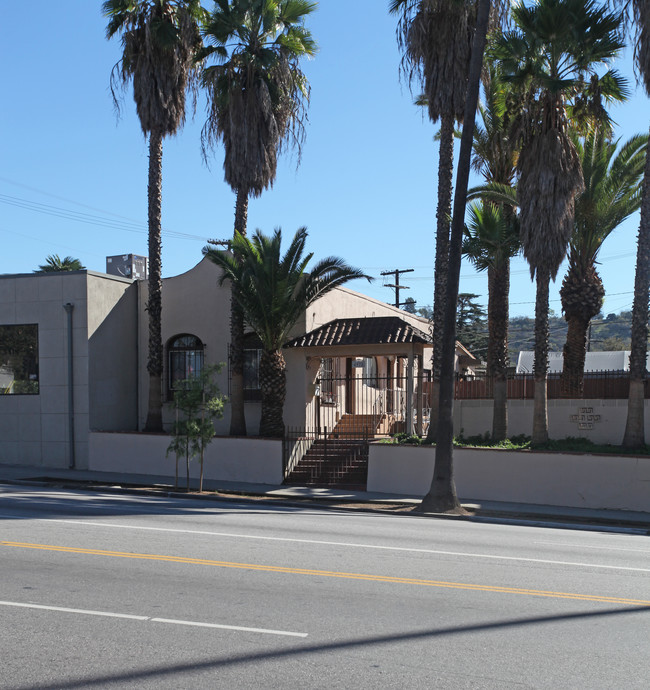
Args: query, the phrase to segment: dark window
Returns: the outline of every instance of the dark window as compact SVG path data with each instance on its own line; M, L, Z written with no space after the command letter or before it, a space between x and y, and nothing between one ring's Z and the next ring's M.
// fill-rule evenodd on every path
M243 375L244 395L244 401L256 401L261 399L261 393L259 379L259 368L262 349L244 349Z
M363 360L362 376L366 385L372 387L378 387L377 371L378 373L376 357L364 357Z
M336 399L334 367L334 362L333 358L321 358L320 377L320 397L321 403L330 404L336 403Z
M259 375L260 360L263 352L261 340L254 332L244 334L243 351L243 394L245 402L256 402L261 400L261 393ZM232 372L231 369L231 362L229 357L229 385Z
M183 382L198 377L202 371L204 358L204 346L200 339L192 335L185 334L173 337L168 346L168 396L173 399L173 392L183 388Z
M20 394L35 395L39 394L38 345L38 327L35 323L26 325L6 325L0 326L0 394Z

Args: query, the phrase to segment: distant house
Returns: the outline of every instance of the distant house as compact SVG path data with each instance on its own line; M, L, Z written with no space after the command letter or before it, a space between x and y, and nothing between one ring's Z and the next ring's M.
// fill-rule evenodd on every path
M0 395L0 461L33 465L88 467L90 431L139 431L146 420L149 379L147 369L148 322L146 317L147 281L84 270L64 273L0 275L0 387L6 394ZM296 326L285 350L287 373L286 425L301 427L320 425L332 428L346 415L371 415L381 421L381 430L420 429L425 416L425 382L429 377L431 351L428 321L349 289L339 287L312 304ZM205 258L188 272L163 280L162 330L164 349L163 394L163 422L169 430L174 419L173 394L178 381L191 377L206 363L228 362L230 307L230 285L219 286L219 269ZM259 366L260 346L254 334L247 335L245 349L245 391L248 434L257 434L260 414ZM457 348L456 371L465 370L473 358L459 343ZM230 413L228 404L224 418L216 423L217 434L228 434ZM229 393L229 372L225 365L217 381L223 393Z
M593 352L591 351L586 353L584 372L629 371L629 365L630 351L611 351ZM516 368L516 374L533 373L534 363L534 352L530 351L520 351L518 357ZM561 373L563 369L563 352L549 352L549 373ZM649 354L647 366L650 370L650 356Z

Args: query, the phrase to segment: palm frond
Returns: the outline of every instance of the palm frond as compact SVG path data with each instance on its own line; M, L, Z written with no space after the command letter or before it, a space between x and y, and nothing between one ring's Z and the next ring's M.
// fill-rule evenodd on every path
M358 269L348 266L341 258L329 257L320 261L307 273L307 266L313 255L303 256L308 232L304 227L297 231L283 256L281 250L282 237L280 229L276 229L270 237L257 230L250 239L237 232L231 246L232 253L218 250L210 245L204 248L203 253L223 271L221 282L230 281L234 288L233 293L244 313L246 321L257 334L267 350L277 350L281 348L293 327L311 303L331 290L357 278L371 279Z

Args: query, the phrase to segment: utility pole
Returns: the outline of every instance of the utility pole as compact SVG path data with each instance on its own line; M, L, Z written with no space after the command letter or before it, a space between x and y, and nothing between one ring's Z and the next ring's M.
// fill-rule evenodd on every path
M386 285L383 287L394 288L395 290L395 307L399 308L404 303L400 303L400 290L407 289L411 289L407 286L399 285L399 278L400 274L414 271L414 269L406 269L400 270L396 269L393 271L386 271L379 274L383 276L390 275L394 275L395 279L395 283L391 285Z
M208 244L218 246L222 246L228 249L230 248L230 245L232 240L225 240L209 239L207 240Z

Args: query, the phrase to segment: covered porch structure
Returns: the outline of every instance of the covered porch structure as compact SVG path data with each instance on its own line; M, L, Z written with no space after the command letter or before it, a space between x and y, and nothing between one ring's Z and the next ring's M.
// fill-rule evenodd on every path
M367 439L400 432L424 434L428 423L427 406L424 399L425 382L425 350L431 348L429 335L398 316L335 319L287 343L284 348L303 358L306 375L306 394L304 412L304 430L330 438Z

